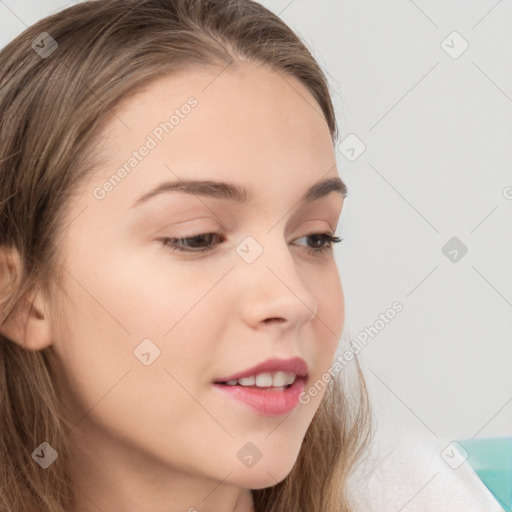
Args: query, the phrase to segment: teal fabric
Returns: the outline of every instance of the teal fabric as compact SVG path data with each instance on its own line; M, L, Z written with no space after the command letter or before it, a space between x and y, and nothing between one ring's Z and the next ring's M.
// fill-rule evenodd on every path
M484 484L490 491L503 508L505 512L512 512L512 437L505 438L469 439L456 441L468 454L460 453L465 457L467 456L466 462L470 465Z

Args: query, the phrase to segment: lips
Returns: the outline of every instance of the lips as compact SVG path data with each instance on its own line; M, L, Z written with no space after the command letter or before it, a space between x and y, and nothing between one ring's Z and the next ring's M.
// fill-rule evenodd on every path
M228 376L215 379L214 383L225 383L232 380L236 380L255 375L259 373L266 373L282 371L285 372L292 372L296 374L298 378L303 377L307 377L308 373L308 367L305 361L300 356L285 360L276 358L267 360L255 366Z
M291 412L299 406L301 394L305 391L305 378L301 377L296 379L292 385L287 388L280 388L276 389L268 388L255 388L239 386L231 386L219 384L212 385L216 392L220 393L223 399L227 398L226 406L232 403L239 404L262 416L273 417L280 417Z

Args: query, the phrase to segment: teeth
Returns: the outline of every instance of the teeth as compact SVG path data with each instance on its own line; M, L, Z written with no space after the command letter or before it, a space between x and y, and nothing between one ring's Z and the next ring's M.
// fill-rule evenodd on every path
M271 373L261 373L256 375L256 386L259 387L269 387L273 385L273 378Z
M296 379L296 375L292 372L287 372L279 371L271 373L267 372L235 380L231 380L225 383L231 386L237 385L246 386L255 386L264 388L269 387L285 387L293 384Z
M242 378L238 380L238 382L240 385L247 386L253 386L257 383L256 382L255 376L251 376L243 378Z
M295 374L292 373L279 371L280 372L276 372L273 376L273 386L276 387L283 387L293 383L295 379Z

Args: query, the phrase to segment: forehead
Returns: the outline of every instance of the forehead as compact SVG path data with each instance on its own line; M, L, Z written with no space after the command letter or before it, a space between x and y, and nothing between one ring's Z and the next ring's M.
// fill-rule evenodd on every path
M95 184L101 184L124 166L122 182L116 187L115 196L122 189L127 201L131 201L146 189L164 180L195 179L213 179L234 182L243 182L246 188L266 196L270 189L280 190L281 195L290 189L291 182L297 190L305 190L314 182L327 176L337 175L332 140L327 124L319 106L307 88L295 78L272 70L268 67L242 63L230 68L201 68L185 70L173 75L160 78L118 104L100 140L106 161L95 177ZM143 156L133 154L145 146L150 147ZM125 165L132 158L133 167Z

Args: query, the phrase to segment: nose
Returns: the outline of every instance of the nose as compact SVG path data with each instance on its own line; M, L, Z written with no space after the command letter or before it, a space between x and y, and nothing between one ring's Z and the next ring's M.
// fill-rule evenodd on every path
M282 330L295 329L314 319L317 313L317 300L298 271L297 264L286 241L278 238L270 240L268 236L261 253L251 264L243 260L238 262L236 270L237 282L243 283L243 288L240 293L242 313L247 324L255 328L261 323L267 324L272 323L278 324Z

